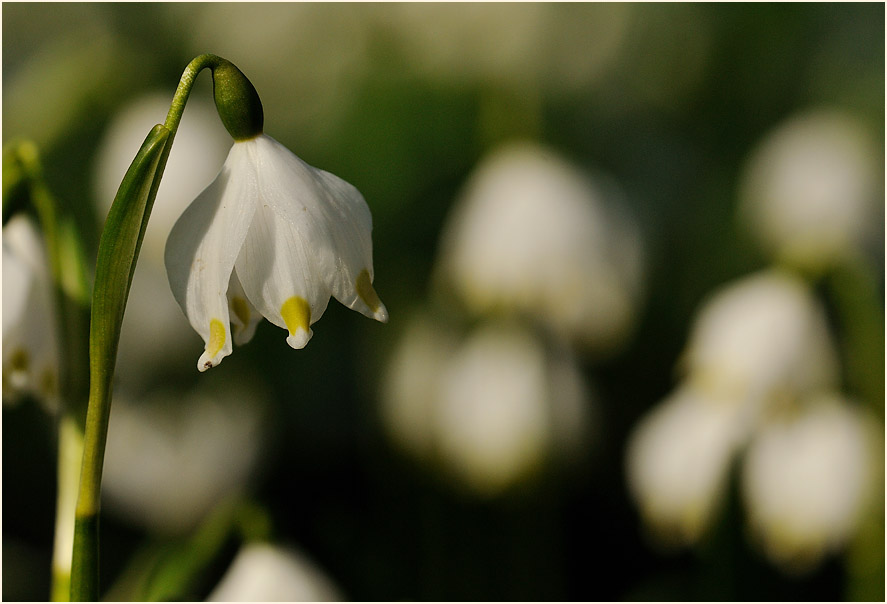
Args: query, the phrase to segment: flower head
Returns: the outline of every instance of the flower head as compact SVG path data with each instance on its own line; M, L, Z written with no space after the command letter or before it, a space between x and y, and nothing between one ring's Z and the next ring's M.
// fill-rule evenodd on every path
M880 221L878 213L879 181L883 180L878 168L878 155L865 126L852 116L833 110L819 109L796 115L767 136L752 154L742 180L740 211L743 220L765 250L779 260L801 268L818 270L854 256L873 241Z
M11 218L3 228L2 260L3 272L3 348L2 357L4 402L16 402L19 396L27 394L36 396L45 402L54 403L57 393L58 369L57 334L48 265L41 238L36 227L29 218L19 215Z
M442 470L454 483L481 497L496 497L538 476L550 463L563 465L582 452L592 434L593 401L571 353L552 350L532 331L515 322L501 320L484 323L461 339L446 322L421 314L409 324L390 362L381 406L382 419L391 439L405 452Z
M716 513L726 487L731 458L741 443L742 427L735 421L738 412L728 404L715 404L690 386L681 386L641 420L628 441L626 471L629 488L648 526L663 543L674 545L695 544L704 534Z
M515 143L501 148L483 162L469 182L444 231L442 243L441 276L469 311L476 313L511 311L537 318L555 332L582 345L586 350L606 353L627 339L635 320L642 280L642 255L638 231L632 219L604 194L605 189L552 151L532 145Z
M743 493L753 535L769 558L787 570L797 572L809 571L828 552L838 550L846 544L860 525L860 516L871 497L879 468L877 458L883 450L875 423L856 406L833 394L823 394L809 400L804 408L790 416L775 418L765 426L751 443L742 472Z
M372 287L373 276L371 232L372 218L366 202L355 187L328 172L311 167L271 137L261 134L246 140L236 140L219 175L184 212L171 231L164 256L172 292L191 323L207 344L197 366L202 371L214 366L232 352L231 323L234 327L234 340L239 344L249 341L261 316L288 331L287 343L296 350L305 346L313 334L310 326L322 316L331 295L346 306L385 323L389 314Z

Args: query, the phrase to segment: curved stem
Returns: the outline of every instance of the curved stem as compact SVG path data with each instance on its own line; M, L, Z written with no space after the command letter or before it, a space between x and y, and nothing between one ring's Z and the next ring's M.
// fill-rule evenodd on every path
M199 72L205 68L213 69L223 61L220 57L212 54L204 54L195 58L186 66L174 96L164 125L170 132L170 145L175 135L194 82Z
M197 75L204 67L213 69L223 60L214 55L206 54L194 58L185 69L174 96L164 125L155 126L133 162L119 189L102 234L96 268L96 284L93 294L90 333L90 386L79 489L76 507L71 586L71 599L77 601L97 601L99 594L99 548L98 529L102 473L110 413L113 375L124 310L141 245L152 207L184 108Z

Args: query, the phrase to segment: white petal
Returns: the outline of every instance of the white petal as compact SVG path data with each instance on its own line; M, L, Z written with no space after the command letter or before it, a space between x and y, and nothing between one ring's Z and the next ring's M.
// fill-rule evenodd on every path
M29 218L19 215L11 218L3 230L3 396L12 402L17 395L29 392L53 404L57 393L58 357L56 319L47 260L42 240L37 228Z
M4 338L22 321L27 308L28 295L31 289L34 275L9 247L5 232L2 247L2 326Z
M318 276L326 283L329 290L341 303L369 317L385 322L388 317L387 311L372 288L373 272L371 235L372 219L368 206L357 189L336 176L308 165L271 137L263 136L257 139L257 153L260 170L259 188L264 199L278 214L300 233L316 263Z
M184 212L173 228L167 242L165 257L170 286L177 301L184 311L192 326L206 342L206 348L198 363L198 370L203 371L216 365L232 351L228 304L226 293L233 267L255 211L257 192L254 145L251 140L234 144L219 175Z
M238 345L243 345L250 341L254 335L257 324L261 321L262 317L260 313L249 300L237 275L236 269L231 274L227 295L230 310L234 312L230 313L231 322L234 327L234 342Z
M299 349L305 346L313 334L309 326L320 318L325 310L329 299L329 291L317 274L308 242L288 223L280 219L261 197L236 264L237 274L249 299L270 322L289 331L287 342L291 347Z

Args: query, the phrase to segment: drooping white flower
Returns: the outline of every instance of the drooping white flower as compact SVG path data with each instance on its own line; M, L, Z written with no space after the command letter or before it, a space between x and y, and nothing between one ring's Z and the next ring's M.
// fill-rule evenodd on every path
M754 422L758 413L775 397L804 395L832 386L837 374L836 359L823 310L805 283L789 274L778 271L765 271L739 280L716 292L702 308L692 330L681 368L699 389L749 406L745 419Z
M199 382L192 390L155 392L135 402L124 395L118 397L111 412L114 429L109 432L103 482L105 505L109 512L153 531L170 534L181 534L193 529L221 500L241 494L248 489L263 452L262 445L267 439L267 398L247 380L220 383Z
M449 329L421 316L410 324L389 365L381 412L389 435L398 445L421 460L438 464L451 479L481 496L496 496L540 471L549 461L561 462L578 453L587 442L591 412L587 389L570 354L553 354L528 330L507 322L483 324L461 342Z
M753 535L771 560L787 570L800 572L812 568L825 554L841 548L852 536L875 480L874 473L880 469L875 457L883 454L883 443L875 436L879 428L851 404L834 395L825 395L812 400L794 415L775 419L767 423L751 443L743 467L742 478L743 494Z
M642 279L641 247L636 225L619 207L609 203L602 187L550 150L527 144L515 144L501 148L484 161L469 182L445 230L442 243L441 272L470 311L481 312L505 309L533 316L563 336L603 353L624 340L634 321Z
M3 228L2 254L3 282L2 297L3 311L2 315L3 343L2 357L4 402L14 402L19 395L30 394L52 403L57 395L59 366L56 322L46 255L40 236L31 220L23 215L12 217Z
M323 315L331 294L344 305L385 323L389 314L372 287L373 275L370 210L357 188L329 173L309 166L271 137L264 134L235 142L219 175L182 214L169 236L165 256L170 286L191 324L206 343L197 367L202 371L214 366L232 352L231 322L235 327L234 340L239 344L248 341L261 316L288 331L287 341L292 348L304 348L313 333L309 327Z
M753 153L743 176L740 208L743 219L767 252L780 259L805 268L821 268L858 253L883 220L877 213L877 204L883 177L877 166L883 162L883 154L878 153L864 125L851 116L834 110L816 110L795 116L769 134Z
M276 601L293 602L310 601L341 601L342 597L338 589L312 561L295 549L263 543L249 543L240 550L224 576L208 597L207 601L239 602Z
M661 403L638 424L628 442L626 460L628 485L646 523L663 542L682 545L695 543L707 529L723 496L732 457L742 443L743 433L741 425L735 421L738 410L735 406L712 400L690 387L683 386Z

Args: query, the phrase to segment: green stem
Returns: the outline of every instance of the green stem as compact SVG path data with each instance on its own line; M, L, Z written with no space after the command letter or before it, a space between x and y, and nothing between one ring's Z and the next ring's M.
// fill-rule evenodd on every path
M838 313L838 319L844 332L843 339L848 386L853 394L863 400L880 420L884 420L884 374L874 369L884 366L884 310L878 295L874 276L861 260L846 264L832 271L828 277L828 285Z
M75 518L74 514L83 448L83 430L79 421L70 414L64 414L61 419L59 429L58 467L57 472L58 488L54 545L52 567L52 583L51 594L53 602L68 601L70 593L72 554Z
M68 600L71 568L71 547L74 530L74 510L80 466L87 397L88 367L86 362L88 345L89 279L83 245L74 221L46 186L37 147L29 141L15 141L4 148L4 166L17 176L18 184L4 182L4 207L15 189L19 190L23 205L32 207L37 215L43 235L51 277L59 346L58 379L57 388L59 404L58 441L57 498L51 593L54 601Z
M141 245L152 207L184 108L196 77L203 68L217 66L223 59L206 53L193 59L186 68L181 78L164 125L154 127L124 178L103 230L96 267L96 285L93 293L89 351L90 371L89 400L86 420L84 449L76 509L71 586L71 599L77 601L97 601L99 594L99 551L98 532L102 473L111 405L112 381L124 310Z
M170 132L170 146L175 135L194 82L199 72L205 68L213 69L225 61L214 54L203 54L193 59L186 67L174 96L164 125Z

